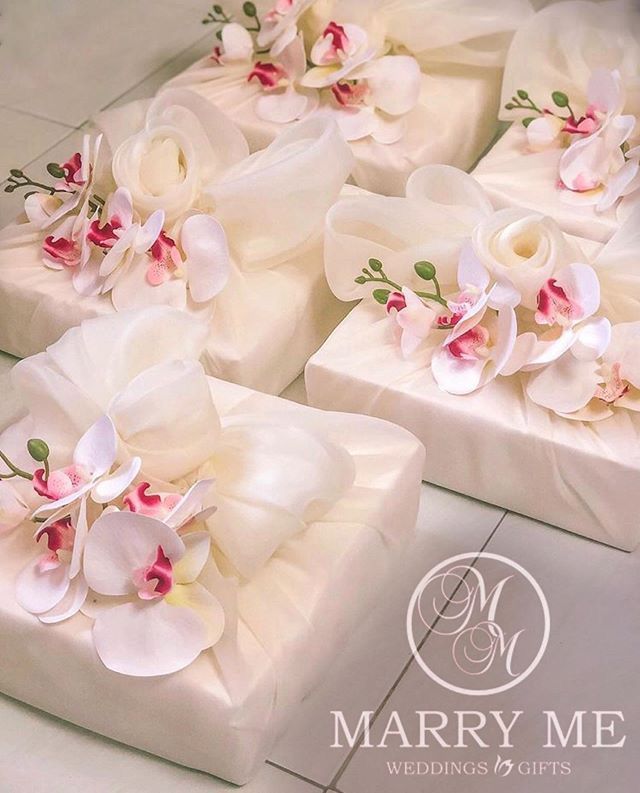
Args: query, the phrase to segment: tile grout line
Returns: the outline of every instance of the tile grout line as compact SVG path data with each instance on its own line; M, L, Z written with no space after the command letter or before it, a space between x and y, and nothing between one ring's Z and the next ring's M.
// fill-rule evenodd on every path
M324 785L303 775L277 763L268 759L266 759L265 764L307 783L325 793Z
M412 653L400 673L375 711L370 721L370 726L374 724L415 659ZM359 748L365 733L359 735L356 741L338 770L325 789L324 793L329 793L333 791ZM485 550L509 513L505 510L485 541L477 552L470 567L474 567L478 561L481 553ZM468 570L448 598L447 603L443 608L442 613L443 615L464 582L469 572ZM428 629L425 635L418 645L418 651L423 647L432 631L439 622L441 615L439 615Z
M128 93L136 88L163 69L168 66L197 44L209 37L212 34L208 31L207 33L200 36L159 66L146 75L110 101L96 112L101 112L111 107L116 102Z
M64 127L70 130L77 129L72 124L48 117L48 116L19 108L9 105L2 104L0 108L6 110L22 115Z

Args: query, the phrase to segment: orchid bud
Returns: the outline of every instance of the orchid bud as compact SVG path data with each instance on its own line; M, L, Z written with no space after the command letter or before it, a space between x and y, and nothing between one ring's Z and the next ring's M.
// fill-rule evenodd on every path
M369 266L374 272L378 272L381 271L383 266L381 261L377 259L371 257L368 261Z
M552 99L555 105L559 107L563 108L568 106L569 102L568 96L564 93L559 91L554 91L552 94Z
M50 456L50 451L46 442L40 439L30 439L27 443L27 449L32 459L38 462L43 462Z
M255 4L252 2L245 2L243 5L243 12L246 17L252 18L257 16L257 10Z
M386 289L375 289L372 294L375 300L382 305L386 305L388 299L390 294L390 290Z
M65 172L63 168L59 164L55 163L49 163L46 167L47 172L53 177L59 179L64 178Z
M361 285L366 283L367 281L367 279L363 276L359 276L354 279L356 284L357 284Z
M517 95L520 99L524 100L528 100L529 96L528 92L522 89L518 89L520 90L517 90Z
M434 279L436 275L436 268L431 262L427 261L420 261L414 264L414 269L416 273L421 279L429 281Z

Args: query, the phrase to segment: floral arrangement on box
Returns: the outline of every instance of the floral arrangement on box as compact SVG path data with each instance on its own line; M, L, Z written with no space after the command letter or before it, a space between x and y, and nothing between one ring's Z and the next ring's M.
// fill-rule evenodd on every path
M238 584L253 577L285 541L325 515L354 483L354 463L348 452L311 427L250 414L221 426L204 371L197 360L207 337L207 325L175 309L159 307L101 317L71 330L45 353L18 363L13 377L30 414L0 437L0 532L31 532L34 555L16 581L16 599L21 606L48 626L69 619L79 612L93 620L92 639L97 654L108 669L127 675L152 676L179 671L235 629Z
M63 163L50 163L47 167L52 183L35 180L19 169L11 169L5 192L24 191L25 230L41 235L42 261L47 268L68 274L77 293L83 297L109 295L116 311L161 303L202 313L213 310L215 297L221 293L235 270L268 268L281 264L321 229L325 212L336 198L350 171L353 157L330 119L314 119L287 130L287 134L264 150L251 155L245 137L227 117L201 97L186 89L170 89L148 103L138 103L101 114L97 120L105 134L85 135L82 149ZM297 189L300 196L312 191L304 218L295 205L292 182L314 164L312 158L331 159L325 170ZM279 184L268 208L263 204L263 193ZM277 239L265 232L275 222L282 230Z
M577 112L570 98L563 91L552 91L550 104L542 107L521 87L505 106L506 111L519 111L528 114L522 119L530 149L534 152L557 148L564 149L559 159L557 183L567 201L594 205L597 212L612 208L620 198L630 195L640 189L640 126L634 115L624 114L625 94L620 72L600 68L592 72L587 88L587 106L582 113ZM637 145L631 145L630 140L635 140Z
M401 355L429 368L440 389L454 395L468 395L497 378L521 378L528 399L565 417L583 421L605 420L621 408L640 412L640 276L636 267L640 248L638 212L597 255L585 255L577 241L565 235L552 219L523 209L494 210L477 182L471 177L447 166L428 166L415 172L408 182L406 199L356 199L333 208L328 217L326 264L328 281L339 298L371 297L386 310ZM370 259L364 268L360 257L368 245L388 251ZM414 260L419 251L437 250L439 258Z
M418 104L422 78L420 66L412 55L396 52L384 38L348 21L325 17L321 3L316 0L278 0L270 10L261 16L252 2L243 3L243 22L234 21L221 5L215 4L203 22L216 24L218 42L211 57L212 67L233 66L246 69L246 82L258 85L262 91L255 101L255 115L266 121L283 124L305 117L320 107L335 118L346 140L352 141L370 137L383 144L391 144L401 139L405 133L406 115Z

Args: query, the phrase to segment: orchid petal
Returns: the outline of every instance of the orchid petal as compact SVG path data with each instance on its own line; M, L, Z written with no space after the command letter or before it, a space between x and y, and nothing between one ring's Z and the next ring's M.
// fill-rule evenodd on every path
M198 531L181 535L185 546L185 554L176 564L173 569L174 579L177 584L190 584L196 581L210 556L211 544L211 534L207 531Z
M75 579L81 569L84 547L89 528L87 518L87 500L85 496L80 502L77 516L74 523L75 534L71 559L69 567L69 579Z
M376 128L377 124L377 117L374 108L367 106L359 107L345 107L334 111L334 117L344 137L348 141L352 141L361 139L371 135Z
M600 303L600 284L597 274L591 266L581 263L573 263L561 268L554 277L556 284L562 288L572 304L578 305L579 313L578 319L586 319L598 310Z
M67 565L61 563L55 567L44 571L40 571L40 563L44 556L40 556L29 563L19 575L16 581L15 596L20 606L30 613L39 614L46 612L57 606L66 594L70 584Z
M225 232L221 224L214 218L205 214L196 214L186 219L181 229L180 238L181 244L186 256L184 266L186 270L190 295L194 301L200 303L210 300L222 291L228 280L231 268L229 252Z
M163 521L173 529L178 529L190 520L198 513L202 510L203 502L206 495L210 490L214 482L214 479L203 479L193 484Z
M225 61L247 61L251 58L254 48L253 40L250 33L241 25L237 23L230 23L222 27L221 35L224 57Z
M482 292L486 289L490 282L490 277L488 272L476 254L470 241L463 245L460 253L457 278L459 289L464 290L471 286Z
M587 97L589 104L593 106L599 111L606 114L617 113L622 109L624 102L622 82L620 73L616 70L612 71L604 68L595 68L591 73L587 87Z
M83 575L80 574L71 580L68 590L62 599L56 606L45 613L39 615L40 621L46 624L54 624L65 620L75 615L82 607L87 597L88 591L88 587Z
M139 473L141 466L141 459L138 457L133 457L127 462L121 465L112 475L104 478L95 485L91 492L91 496L94 501L99 504L106 504L118 498L130 485Z
M487 363L487 359L469 360L457 358L450 353L447 348L443 346L433 357L431 363L431 370L434 378L440 389L448 393L459 395L472 393L481 385L483 369Z
M263 120L279 124L285 124L302 118L306 112L310 101L307 96L298 92L290 85L282 92L278 93L264 94L257 99L255 106L256 115Z
M611 325L608 319L601 317L597 317L589 320L580 326L576 331L576 339L571 348L571 352L575 358L584 361L593 361L602 356L609 345L611 338Z
M147 677L169 674L180 670L191 664L203 650L210 646L207 627L196 611L189 608L172 606L162 598L159 602L141 603L127 603L102 612L97 616L93 629L94 644L99 657L105 666L112 671L132 676Z
M89 472L91 477L95 479L102 476L110 470L116 458L117 452L117 434L113 422L109 416L103 415L83 434L75 448L73 458L74 464L80 466Z
M118 187L110 197L108 203L108 208L109 222L117 221L120 227L127 229L132 225L133 219L133 205L130 191L124 187Z
M155 557L157 549L160 545L172 564L183 556L185 549L183 541L173 530L161 521L128 511L104 514L94 523L86 541L84 557L84 572L89 586L99 594L116 596L135 593L137 589L133 581L133 573L149 565Z
M136 253L143 253L149 250L158 238L162 230L165 219L165 212L160 209L153 212L144 224L139 230L136 236L134 244L134 249Z
M566 354L550 365L531 374L527 383L526 390L528 397L536 404L559 413L572 413L586 406L593 397L599 380L598 367L594 361L580 361L573 356Z

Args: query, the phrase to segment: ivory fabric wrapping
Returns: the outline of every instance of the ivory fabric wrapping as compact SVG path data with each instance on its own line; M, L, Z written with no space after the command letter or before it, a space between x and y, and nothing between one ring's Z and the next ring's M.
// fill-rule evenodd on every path
M17 531L3 539L3 574L0 578L0 620L4 650L0 657L0 687L4 693L121 742L241 784L249 780L266 756L293 709L324 673L343 640L381 588L380 583L411 534L417 513L419 475L425 453L420 443L405 431L374 419L323 413L211 378L209 386L223 427L272 419L319 431L342 445L354 459L356 474L354 485L322 519L283 544L257 575L240 588L237 637L228 636L184 671L162 678L130 678L107 671L96 656L90 637L91 621L81 614L54 627L44 626L14 603L14 578L33 553L32 532ZM10 417L2 414L0 426Z
M448 163L466 170L472 166L489 143L496 129L496 116L501 73L495 69L471 69L467 67L435 64L423 77L419 105L406 115L407 131L402 139L393 144L381 144L368 137L350 144L356 162L352 177L356 185L370 191L388 195L403 195L407 178L417 167L429 163ZM214 66L208 55L168 83L166 87L186 87L199 93L226 113L240 128L253 151L268 145L286 127L260 119L254 111L255 100L261 95L261 89L253 83L247 83L248 65Z
M564 419L528 401L519 377L497 379L470 395L452 396L439 389L426 365L402 358L390 323L379 306L363 303L357 306L306 365L305 378L309 403L320 408L369 414L395 422L413 432L428 448L423 477L429 481L625 550L633 550L640 542L640 526L638 522L640 471L640 416L630 411L618 411L614 417L601 422L585 423Z
M606 0L600 3L571 0L549 6L526 23L515 34L507 57L502 88L500 119L505 120L521 119L527 114L504 110L504 106L519 89L524 89L539 106L544 107L551 103L551 93L556 90L566 93L577 113L587 107L586 90L592 70L599 68L616 69L620 72L626 95L624 112L640 117L640 13L629 0ZM619 201L616 207L597 213L593 205L580 204L579 197L557 188L559 159L564 150L559 147L533 153L528 146L525 130L518 120L483 158L474 171L474 175L485 188L497 207L522 206L549 214L569 233L603 242L608 240L618 227L640 203L640 190Z
M192 305L188 310L205 317L210 313L210 336L202 362L210 374L270 393L280 393L302 370L305 362L344 316L349 308L335 299L327 286L322 267L322 238L317 238L281 265L269 269L242 271L235 266L229 283L215 300L212 309L197 309ZM83 297L77 294L67 273L46 269L41 260L41 234L32 232L27 223L9 225L0 235L0 297L3 307L0 317L0 349L18 357L27 357L43 350L69 329L85 319L114 312L109 296Z

